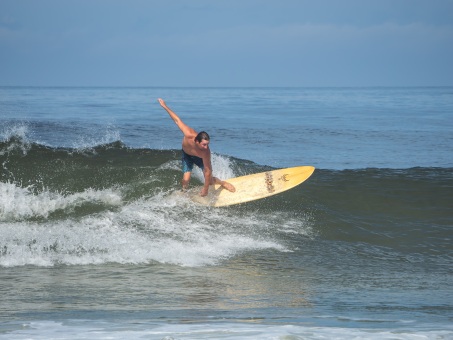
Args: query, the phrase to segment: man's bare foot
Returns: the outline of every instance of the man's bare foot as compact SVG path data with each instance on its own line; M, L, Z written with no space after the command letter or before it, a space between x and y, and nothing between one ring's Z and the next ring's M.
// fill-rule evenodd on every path
M223 181L222 183L222 187L230 191L230 192L234 192L236 191L235 187L231 184L227 182Z

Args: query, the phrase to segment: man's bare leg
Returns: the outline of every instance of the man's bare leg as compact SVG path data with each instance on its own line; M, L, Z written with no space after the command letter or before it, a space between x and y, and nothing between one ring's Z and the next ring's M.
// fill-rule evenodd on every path
M187 190L188 188L191 176L191 172L187 172L183 174L183 177L181 183L182 181L182 185L183 191Z
M221 185L224 188L231 192L235 192L236 190L234 186L232 184L225 181L223 181L215 177L212 177L212 181L213 183Z

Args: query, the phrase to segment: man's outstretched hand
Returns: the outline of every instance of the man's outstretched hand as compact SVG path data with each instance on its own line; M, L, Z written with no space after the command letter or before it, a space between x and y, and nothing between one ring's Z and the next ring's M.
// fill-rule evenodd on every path
M159 102L161 106L165 108L167 106L164 100L160 98L158 98L158 102Z

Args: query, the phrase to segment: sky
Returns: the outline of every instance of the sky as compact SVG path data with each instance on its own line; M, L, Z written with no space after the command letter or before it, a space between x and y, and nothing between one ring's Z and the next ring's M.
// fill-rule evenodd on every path
M117 86L234 87L239 86L287 87L297 86L318 87L341 86L453 86L453 0L104 0L0 0L0 86Z

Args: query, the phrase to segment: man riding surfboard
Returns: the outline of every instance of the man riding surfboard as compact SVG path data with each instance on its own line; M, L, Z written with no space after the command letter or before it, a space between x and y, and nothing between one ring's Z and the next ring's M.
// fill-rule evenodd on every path
M231 184L212 176L211 152L209 147L210 139L209 135L203 131L198 133L193 129L185 124L166 104L163 99L158 99L160 104L168 113L183 133L182 148L182 160L183 174L182 183L183 189L187 189L190 181L192 169L194 164L198 166L203 171L205 182L199 196L207 196L209 189L209 185L218 184L231 192L235 192L235 187Z

